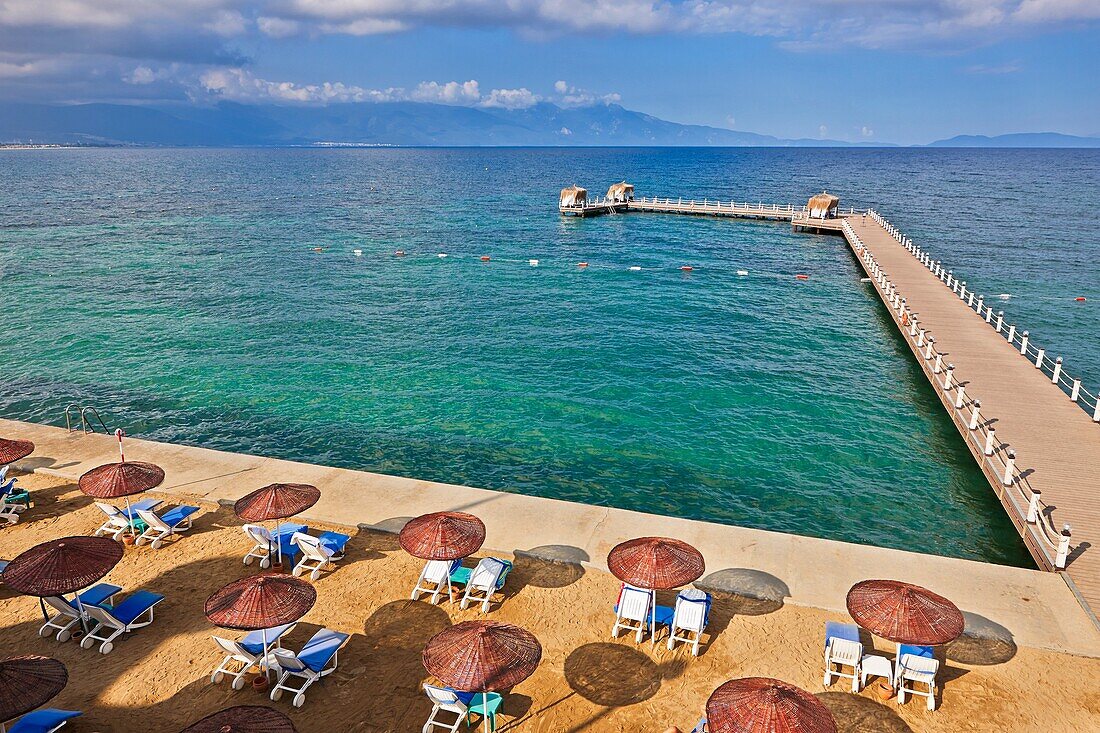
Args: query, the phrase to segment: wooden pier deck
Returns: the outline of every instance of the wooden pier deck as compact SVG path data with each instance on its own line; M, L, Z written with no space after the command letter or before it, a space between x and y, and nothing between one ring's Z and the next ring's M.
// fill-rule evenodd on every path
M787 204L775 204L743 202L723 202L715 200L688 200L681 198L640 197L624 201L599 198L579 204L558 206L560 213L569 216L588 217L631 212L642 212L782 221L795 221L807 220L819 225L823 222L826 229L839 229L839 220L809 220L806 208ZM855 209L849 209L849 214L857 213Z
M876 215L841 218L841 230L864 267L918 361L1039 566L1047 570L1060 570L1095 622L1100 606L1100 504L1097 481L1100 476L1100 427L1094 402L1084 409L1059 385L1053 362L1020 339L1018 328L1000 322L988 305L973 306L975 294L963 292L958 282L949 287L938 266L921 250ZM1062 529L1067 524L1072 526L1072 537Z

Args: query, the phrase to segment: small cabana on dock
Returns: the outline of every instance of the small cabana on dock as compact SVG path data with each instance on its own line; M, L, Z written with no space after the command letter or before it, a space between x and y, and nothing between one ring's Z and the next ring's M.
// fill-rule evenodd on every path
M606 197L609 202L618 203L625 203L634 200L634 185L624 181L610 186L607 192Z
M822 219L831 218L836 218L839 204L839 197L825 191L810 198L808 204L809 217Z
M579 207L583 207L587 201L587 190L576 185L561 189L559 204L559 208Z

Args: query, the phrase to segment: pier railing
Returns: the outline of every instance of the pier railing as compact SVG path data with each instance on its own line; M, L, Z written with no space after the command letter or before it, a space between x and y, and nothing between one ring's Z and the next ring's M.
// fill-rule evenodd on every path
M1051 378L1051 382L1061 388L1064 393L1090 415L1094 423L1100 423L1100 399L1097 394L1085 389L1080 378L1071 377L1064 370L1062 357L1051 359L1046 350L1033 343L1028 330L1019 331L1017 325L1006 323L1003 309L996 312L983 295L978 294L955 276L952 270L944 267L942 262L933 258L875 210L871 209L868 213L879 224L900 244L998 333L1019 350L1019 354Z
M1031 536L1051 567L1057 570L1065 570L1070 550L1071 528L1067 523L1059 530L1054 526L1050 508L1042 500L1041 492L1029 484L1026 474L1017 469L1016 454L1008 445L998 441L993 423L982 419L980 399L966 393L965 385L957 383L953 376L954 368L936 348L934 335L922 327L916 315L909 308L906 301L848 222L843 221L842 229L888 307L903 336L908 342L943 402L987 474L992 478L998 497L1013 516L1014 523Z

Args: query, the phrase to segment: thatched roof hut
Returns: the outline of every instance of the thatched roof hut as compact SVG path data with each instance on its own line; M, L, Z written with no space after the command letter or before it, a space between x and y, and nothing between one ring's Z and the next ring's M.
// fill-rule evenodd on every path
M808 204L809 216L812 218L836 218L839 204L839 197L825 191L810 198Z
M634 196L634 185L624 182L614 184L609 187L606 197L609 201L618 202L624 202L633 200Z
M587 193L586 189L574 185L561 190L559 206L577 206L585 204L587 200Z

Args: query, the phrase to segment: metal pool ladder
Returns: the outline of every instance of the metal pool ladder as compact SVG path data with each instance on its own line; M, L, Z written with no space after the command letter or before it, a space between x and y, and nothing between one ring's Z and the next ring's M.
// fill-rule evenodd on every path
M79 429L85 434L97 432L95 427L95 423L99 424L105 434L109 432L97 409L93 406L80 406L75 404L71 404L66 407L65 412L66 426L69 433L75 432L79 428L74 427L72 414L79 413L80 423Z

